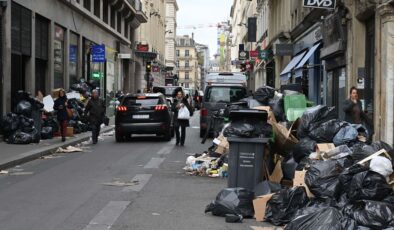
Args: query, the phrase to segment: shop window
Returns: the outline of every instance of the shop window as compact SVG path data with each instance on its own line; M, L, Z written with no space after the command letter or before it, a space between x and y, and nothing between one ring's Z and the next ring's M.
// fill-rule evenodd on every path
M35 87L37 92L41 91L45 96L46 92L47 66L48 62L48 54L49 32L49 22L50 21L39 15L36 15L35 34L35 58L36 56L35 63Z
M71 85L78 82L78 54L79 50L78 47L79 35L71 31L70 36L69 55L69 81L70 85Z
M55 25L54 36L54 44L53 49L54 47L54 88L60 88L64 87L64 30L61 26Z
M32 36L31 38L32 30L32 14L30 10L19 5L20 4L12 3L11 20L11 41L12 51L15 52L20 53L24 55L31 56L31 50Z

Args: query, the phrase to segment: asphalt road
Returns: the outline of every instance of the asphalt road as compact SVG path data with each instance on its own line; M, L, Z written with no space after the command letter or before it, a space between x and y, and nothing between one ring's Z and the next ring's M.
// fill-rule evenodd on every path
M88 146L84 152L60 154L41 159L9 169L9 174L0 175L0 230L99 230L103 229L122 230L128 229L132 230L145 229L149 230L184 229L192 230L197 229L252 229L251 226L269 226L262 223L258 223L253 220L247 220L240 224L226 224L224 218L216 217L204 213L205 206L209 204L221 189L226 187L226 179L189 176L182 171L188 153L203 152L210 144L200 145L198 122L198 115L192 119L192 126L187 129L187 139L184 147L174 146L175 141L165 142L155 137L139 137L125 143L115 143L113 136L107 136L95 146ZM122 183L127 182L129 186L109 186L104 183Z

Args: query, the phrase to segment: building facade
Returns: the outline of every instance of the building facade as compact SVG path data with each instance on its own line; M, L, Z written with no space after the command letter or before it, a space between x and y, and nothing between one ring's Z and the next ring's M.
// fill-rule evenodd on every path
M10 112L14 106L13 96L19 90L31 92L34 96L38 90L47 95L55 88L63 88L67 89L81 78L87 80L100 89L101 97L109 98L117 90L127 90L130 86L125 84L132 76L134 66L132 60L133 51L130 45L134 42L133 35L135 30L148 19L143 11L139 0L130 1L126 0L53 0L29 1L21 0L8 0L3 3L1 18L2 31L1 36L2 69L1 102L1 113ZM100 62L93 58L93 47L97 45L102 45L100 51L105 53L105 59Z
M176 0L166 0L166 15L165 46L165 56L166 74L165 81L166 85L175 85L174 79L174 75L177 71L176 66L176 44L177 12L179 9Z
M177 61L176 65L178 70L177 74L179 79L178 84L186 88L190 88L197 89L201 84L201 80L198 69L199 67L198 63L197 54L196 44L193 37L189 37L187 34L183 36L177 36L176 41L176 51Z
M198 89L203 89L204 85L203 87L205 76L209 73L210 69L210 56L209 47L206 45L200 44L196 44L197 54L198 60L198 64L200 68L200 75L199 73L200 79L200 84L198 87L197 85Z

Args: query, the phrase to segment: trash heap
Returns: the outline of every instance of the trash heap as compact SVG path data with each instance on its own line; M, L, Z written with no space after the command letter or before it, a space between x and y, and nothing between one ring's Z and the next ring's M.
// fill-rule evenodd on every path
M55 136L59 136L59 125L56 117L56 113L53 109L54 99L58 97L59 89L54 89L51 94L44 97L42 102L32 96L28 93L23 91L19 91L16 96L16 103L13 112L7 113L2 119L0 123L0 129L3 133L4 141L10 144L22 144L39 143L41 139L51 139ZM72 116L69 117L67 133L68 136L85 132L90 130L87 118L83 116L84 107L83 98L79 92L73 91L67 92L68 102L71 107ZM86 83L84 84L80 83L73 87L81 91L88 89Z
M254 186L253 190L243 191L243 188L230 188L222 190L214 202L207 206L206 212L210 212L214 215L225 216L227 221L240 222L244 218L251 217L250 213L244 215L239 209L239 205L253 212L257 221L266 221L278 226L284 226L288 230L343 229L394 229L394 176L393 171L394 149L389 145L381 141L372 142L367 128L361 125L350 124L337 118L334 108L319 105L312 107L302 108L303 113L292 117L289 122L284 104L274 99L270 89L260 90L256 96L270 106L270 110L276 119L269 118L275 136L266 148L262 171L264 175L263 180ZM229 190L234 192L230 199L224 199L219 195ZM254 194L247 199L235 191ZM268 99L263 96L267 95Z

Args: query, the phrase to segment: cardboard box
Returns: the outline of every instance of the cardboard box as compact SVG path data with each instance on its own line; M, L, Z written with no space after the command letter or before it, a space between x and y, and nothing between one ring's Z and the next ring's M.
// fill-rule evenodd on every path
M335 145L332 143L319 143L321 144L317 144L316 149L316 151L318 159L322 159L323 154L326 153L335 148Z
M272 123L273 131L275 135L275 148L278 154L291 153L298 141L298 139L291 133L297 129L300 121L297 119L290 128L290 130L287 130L287 128L275 122Z
M274 115L270 107L268 106L256 106L258 107L254 107L253 109L265 111L268 113L268 121L271 122L275 122L276 124L276 120Z
M254 208L256 221L264 221L266 208L267 203L271 198L273 194L272 192L272 194L268 194L263 196L260 196L253 200L253 206Z
M227 154L229 151L229 141L228 143L227 138L222 135L219 136L219 137L214 140L214 143L218 146L216 150L215 151L216 153L223 154Z
M68 137L72 137L74 134L74 128L72 127L67 127L66 137L67 136Z
M293 187L300 186L301 186L305 187L307 194L308 197L313 198L314 196L310 191L308 187L305 183L305 175L306 171L295 171L295 175L293 181Z
M281 160L278 160L274 169L271 175L268 176L269 180L269 181L274 182L280 184L282 180L283 176L283 174L281 164L282 164Z

